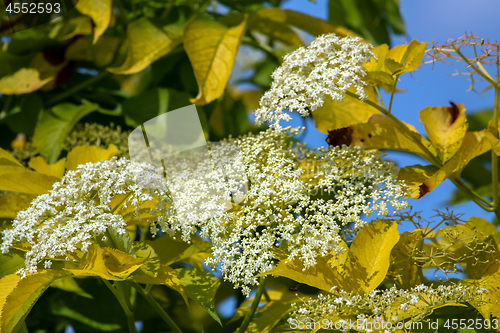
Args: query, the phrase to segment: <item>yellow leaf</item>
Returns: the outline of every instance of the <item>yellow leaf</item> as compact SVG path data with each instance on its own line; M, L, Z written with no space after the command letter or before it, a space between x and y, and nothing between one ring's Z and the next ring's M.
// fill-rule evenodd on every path
M111 274L110 273L108 267L107 267L103 257L103 249L96 244L93 244L88 247L88 250L83 257L77 269L64 269L70 272L76 276L98 276L104 279L109 280L124 280Z
M53 77L51 77L41 80L39 71L35 69L31 68L22 68L13 74L0 78L0 94L8 95L12 95L27 94L37 90L53 79Z
M346 282L341 274L343 265L348 255L348 249L346 244L342 242L341 247L345 249L343 254L337 254L334 250L324 257L318 257L316 260L317 262L315 266L305 269L301 259L299 258L289 261L284 257L273 269L260 275L269 275L286 277L300 283L306 284L328 292L334 287L341 288L346 288Z
M22 166L15 158L15 157L5 150L1 148L0 149L0 166L7 165Z
M367 123L353 125L348 128L344 128L329 132L329 144L334 146L343 144L350 145L362 146L367 149L387 149L400 150L410 152L426 157L426 153L415 143L408 133L402 131L395 122L388 117L377 114L374 114ZM412 126L407 124L408 128L416 135L419 141L433 153L435 149L428 140L419 135L417 131Z
M76 147L68 153L66 166L68 170L76 170L79 165L91 162L94 163L102 160L106 160L118 154L119 150L111 143L107 149L95 146L84 145Z
M496 272L495 274L484 277L478 280L472 279L461 279L460 282L466 285L469 285L487 289L488 293L485 297L490 300L487 302L470 302L481 314L485 319L490 319L490 314L500 320L500 272Z
M432 165L423 166L421 165L415 165L411 166L407 166L400 169L398 175L398 180L403 180L410 190L406 196L406 197L416 199L418 199L424 195L423 190L421 187L422 183L433 175L438 169L438 168Z
M29 275L23 279L18 275L14 274L8 275L0 279L0 332L10 332L16 325L19 321L23 320L42 293L48 288L51 282L64 276L63 272L52 270L42 270L34 274Z
M0 196L0 218L9 218L14 219L21 210L25 210L29 207L31 202L35 197L34 195L23 194L17 193L11 193Z
M375 54L376 58L372 57L368 63L364 63L363 65L368 72L372 72L381 71L384 65L384 62L389 49L389 46L386 44L382 44L372 49L372 52Z
M66 158L63 158L53 164L47 164L44 158L40 156L36 156L31 158L29 162L29 167L40 173L55 177L60 178L64 175L65 170Z
M125 277L131 274L139 268L148 258L135 258L123 252L116 249L110 248L102 248L102 254L107 268L109 273L115 276L121 277Z
M186 23L183 36L184 48L191 62L198 85L199 89L198 95L190 101L198 105L203 105L207 104L221 96L224 90L233 66L239 46L244 35L248 16L245 14L244 16L232 17L234 19L231 25L226 25L221 22L204 17L195 17Z
M64 56L66 60L71 61L92 61L91 45L89 41L84 38L79 38L68 46L65 51L65 55Z
M101 68L109 65L113 60L119 48L121 43L121 39L117 37L102 36L98 41L93 47L91 51L94 62L97 67Z
M392 75L399 75L406 72L410 72L416 69L420 64L424 55L427 43L420 43L416 40L412 40L409 45L399 45L395 47L387 52L386 57L384 61L384 67L385 71Z
M257 11L251 14L248 21L248 29L256 31L267 35L273 39L281 41L289 45L293 45L298 46L302 45L302 41L296 32L292 29L283 21L276 21L273 16L269 17L268 8Z
M422 230L416 229L417 230L404 232L397 243L392 250L391 255L391 263L388 275L392 276L398 288L405 289L409 289L417 285L424 283L422 280L422 276L418 273L418 268L413 261L413 257L417 255L415 251L421 247L423 241L422 234Z
M178 35L170 33L158 28L150 22L147 18L143 17L129 24L127 28L127 38L126 43L128 47L128 52L126 60L120 67L108 68L109 71L115 74L133 74L139 72L158 59L170 52L173 48L179 44L181 40Z
M54 61L49 61L47 57L42 52L38 52L32 59L30 63L29 67L35 69L39 72L40 79L43 80L43 79L56 78L59 72L69 63L66 59L62 60L55 58ZM54 79L49 82L41 87L41 91L48 91L54 89L56 85L56 80Z
M90 17L93 21L95 25L94 30L94 45L99 38L107 29L109 25L111 20L112 10L112 0L79 0L76 6L79 12Z
M448 161L456 152L460 147L467 130L468 125L463 104L456 105L452 102L450 107L427 107L420 111L420 120L424 125L427 134L431 142L437 150L438 158L444 163Z
M422 196L421 197L431 191L447 178L460 176L461 172L471 159L484 153L491 149L491 143L486 134L486 130L476 132L469 132L465 135L461 146L448 162L421 185Z
M343 102L334 101L328 96L326 96L323 106L312 112L316 128L321 132L328 134L329 131L357 124L366 122L375 114L379 114L378 110L356 98L346 96ZM367 96L369 100L378 104L373 87L367 87L365 90ZM349 88L350 91L355 92L355 88Z
M134 274L129 278L138 283L145 284L154 284L165 285L180 293L187 305L188 303L187 296L181 284L178 274L175 270L170 267L166 265L160 265L157 276L155 277L151 275L145 274Z
M366 293L377 288L386 276L389 267L391 251L400 238L395 221L381 220L379 219L372 222L361 229L355 238L349 250L349 253L344 268L343 276L348 283L346 291L352 291L357 294Z
M7 165L0 168L0 190L14 192L39 195L43 194L52 189L52 184L60 179L51 176L35 172L20 166Z

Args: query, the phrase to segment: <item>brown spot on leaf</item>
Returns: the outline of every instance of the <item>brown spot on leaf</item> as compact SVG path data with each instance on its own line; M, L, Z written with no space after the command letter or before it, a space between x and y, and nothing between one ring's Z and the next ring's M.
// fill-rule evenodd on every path
M424 183L420 185L419 190L419 195L418 199L419 199L426 195L426 194L430 192L430 188Z
M352 132L353 132L351 127L344 127L346 128L341 128L336 130L328 131L328 137L326 138L326 142L331 146L341 146L344 144L349 146L352 142Z
M459 109L456 104L450 101L450 107L448 107L448 111L450 114L451 115L450 126L458 119L460 113Z

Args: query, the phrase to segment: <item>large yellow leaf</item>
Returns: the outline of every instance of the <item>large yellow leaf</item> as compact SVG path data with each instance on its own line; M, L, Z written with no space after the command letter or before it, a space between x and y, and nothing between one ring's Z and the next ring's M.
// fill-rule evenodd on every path
M0 218L9 218L14 219L17 215L19 211L29 208L31 202L35 197L34 195L15 193L10 193L5 195L0 196Z
M487 130L476 132L469 132L465 135L461 146L448 162L421 185L421 197L431 191L447 178L454 177L459 177L462 171L471 159L486 152L492 148L491 142L486 135Z
M66 158L63 158L53 164L48 164L42 156L37 156L31 158L29 162L29 167L40 173L55 177L60 178L64 175L65 170Z
M353 125L349 127L336 130L329 132L328 143L335 146L344 144L349 145L363 146L367 149L387 149L400 150L414 153L424 157L428 155L416 144L408 133L401 130L397 124L393 120L388 117L377 114L374 114L367 123ZM430 142L419 134L412 126L407 125L409 129L413 132L419 141L433 153L435 150Z
M121 277L125 277L131 274L135 271L148 259L147 257L141 258L135 258L123 252L116 249L110 248L103 248L103 257L107 268L109 273L115 276Z
M22 68L13 74L0 78L0 94L8 95L12 95L27 94L37 90L53 79L53 77L51 77L41 80L39 71L33 68Z
M391 255L391 263L388 275L392 276L398 288L405 289L409 289L424 282L422 279L424 275L420 275L418 271L418 266L413 262L413 258L417 255L415 251L421 247L423 241L422 234L422 230L416 229L417 230L404 232L397 243L392 250Z
M437 150L438 157L441 161L443 163L447 162L456 152L460 147L467 130L468 125L463 104L456 105L452 102L450 107L427 107L420 111L420 120L424 125L427 134L431 142Z
M351 291L357 294L365 293L378 287L385 277L389 268L391 251L400 238L395 221L392 221L379 219L372 222L361 229L355 238L349 250L349 254L343 269L343 276L347 283L345 291Z
M485 296L490 300L487 302L470 302L481 314L485 319L489 319L491 314L495 317L500 320L500 272L497 271L496 273L482 278L478 280L472 279L461 279L460 282L466 285L469 285L487 289L489 293Z
M384 61L384 67L385 71L392 75L399 75L406 72L410 72L416 69L420 64L424 55L427 43L420 43L416 40L412 40L409 45L399 45L388 51L388 52Z
M243 16L233 17L233 22L227 24L205 17L194 17L185 25L183 36L184 48L191 62L198 85L199 89L198 95L190 101L198 105L203 105L207 104L221 96L224 90L232 69L239 46L244 35L248 16Z
M76 7L81 13L90 17L93 21L95 25L94 30L94 45L99 38L107 29L109 25L111 20L112 10L112 0L81 0L77 3Z
M312 112L316 128L327 135L329 131L357 124L366 122L375 114L379 114L378 110L356 98L346 96L343 102L334 101L328 96L325 97L324 105ZM369 100L378 104L373 86L364 89ZM355 89L349 88L350 91L355 92Z
M341 246L344 250L344 253L340 254L333 252L324 257L319 257L315 266L305 269L301 259L299 258L289 262L285 257L281 255L282 259L273 269L262 274L263 275L269 275L286 277L300 283L306 284L328 292L334 287L341 288L346 288L346 282L344 278L341 274L343 267L348 255L348 248L346 244L342 242Z
M52 188L53 183L59 180L58 178L40 173L29 170L21 166L5 165L0 168L0 190L14 192L39 195L45 193Z
M117 74L133 74L139 72L158 59L170 52L176 46L180 43L181 39L176 33L170 33L157 27L146 18L143 17L127 25L127 38L126 42L128 47L128 52L126 60L120 67L108 68L108 71Z
M102 248L95 244L89 246L88 250L83 257L80 263L78 268L74 269L64 269L70 272L76 276L98 276L104 279L109 280L123 280L122 278L114 276L110 273L105 261L104 261Z
M91 162L92 164L101 160L106 160L118 154L119 150L111 143L107 149L95 146L84 145L76 147L70 152L68 153L66 166L67 170L76 170L79 165Z
M19 275L15 274L8 275L0 279L0 332L11 332L16 326L20 322L26 317L34 304L44 291L50 286L51 282L64 276L63 272L52 270L43 270L30 275L23 279Z
M21 163L18 162L15 158L15 157L5 150L1 148L0 149L0 166L7 165L21 166Z
M424 195L423 190L421 186L423 182L431 177L439 168L432 165L423 166L421 165L415 165L411 166L407 166L400 169L398 175L398 180L404 181L407 186L409 190L405 197L416 199L418 199Z

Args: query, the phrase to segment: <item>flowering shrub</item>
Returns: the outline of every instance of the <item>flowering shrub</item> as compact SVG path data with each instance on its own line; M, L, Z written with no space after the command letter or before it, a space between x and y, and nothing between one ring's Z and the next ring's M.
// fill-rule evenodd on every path
M24 332L33 326L31 310L41 319L56 315L66 318L46 331L60 332L69 324L100 330L137 332L141 322L145 331L217 331L210 322L223 323L214 306L232 295L230 289L240 289L248 300L241 300L231 321L224 321L223 330L234 331L233 323L239 321L239 332L289 332L295 322L307 323L305 330L316 331L314 323L324 321L343 324L350 320L392 324L382 331L412 331L404 325L457 315L472 320L499 320L500 233L495 224L476 216L464 221L452 214L438 213L442 220L425 225L416 214L402 211L408 207L407 198L421 199L448 178L459 191L486 211L500 215L498 180L500 77L500 45L468 36L426 49L428 44L415 41L391 49L386 45L375 46L339 27L318 24L304 25L298 13L270 7L240 14L228 14L223 23L198 15L198 4L192 5L193 17L184 23L187 14L178 8L162 30L145 17L135 19L136 7L116 6L125 23L113 32L127 32L128 54L119 62L122 52L112 35L102 35L111 23L100 20L113 14L112 5L101 3L109 14L100 17L88 2L81 2L77 8L83 15L72 21L75 32L56 27L49 35L69 40L62 64L49 66L42 53L31 65L0 79L0 93L10 96L57 88L69 63L91 60L114 75L116 81L79 93L110 74L99 74L69 90L81 104L61 103L69 93L52 94L43 102L53 107L40 111L29 142L21 130L12 145L13 153L0 148L0 216L3 220L0 265L0 332ZM141 128L147 146L141 154L152 155L143 122L188 103L188 94L159 86L141 95L149 82L161 82L161 70L148 71L160 57L180 54L192 66L199 93L190 101L200 106L200 122L211 124L206 137L224 138L220 144L210 143L210 155L216 160L238 147L239 158L225 160L221 168L213 163L187 163L182 155L171 155L162 166L128 160L127 130L95 124L72 126L92 111L108 116L123 116L127 126ZM420 113L427 137L396 117L392 105L399 76L417 70L427 50L432 62L452 59L465 63L473 78L480 76L496 94L490 122L471 132L463 104L424 108ZM260 32L296 48L271 75L273 80L255 112L257 124L270 124L267 130L247 125L246 113L235 116L244 105L251 105L252 94L225 89L241 40L273 54L271 48L245 32ZM317 128L324 133L329 147L311 148L297 139L300 129L280 126L294 112L313 117ZM63 291L72 297L102 299L105 318L99 323L88 310L76 311L70 297L51 297ZM420 156L430 164L398 167L383 158L381 149L399 150ZM475 178L463 172L475 157L481 161L488 181L482 188L472 188ZM289 25L301 27L319 37L306 48ZM97 46L101 37L106 48L114 46L117 59L103 58ZM157 99L158 107L142 116L136 106ZM102 92L112 90L118 81L121 90L108 99ZM162 4L148 2L137 10L146 12ZM414 224L413 231L398 232L398 224ZM444 271L445 281L431 277L433 269ZM387 108L378 88L391 93ZM340 328L345 331L372 332L372 328ZM105 314L119 305L122 311L116 317ZM449 273L463 272L462 279L447 279ZM94 40L78 39L90 30ZM99 103L114 105L114 110L104 109ZM173 7L167 7L163 15L169 16ZM113 294L116 305L107 300ZM193 153L193 162L202 160Z

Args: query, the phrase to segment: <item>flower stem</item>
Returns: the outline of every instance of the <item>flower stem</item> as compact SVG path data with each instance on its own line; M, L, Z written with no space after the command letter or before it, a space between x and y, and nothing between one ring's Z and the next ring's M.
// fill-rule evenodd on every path
M391 113L393 101L394 96L396 89L397 82L399 77L399 75L394 78L394 83L392 89L390 100L389 104L388 113Z
M129 333L137 333L135 326L134 314L127 304L128 303L125 299L123 295L119 293L117 289L112 285L111 285L109 281L102 279L106 285L114 295L118 301L125 313L126 314L129 331Z
M259 285L257 289L256 294L252 303L249 311L246 315L238 331L238 333L244 333L253 317L260 302L260 300L265 290L265 277L261 277L259 281Z
M493 113L492 123L493 127L492 131L495 138L499 139L498 125L499 127L500 97L500 59L497 59L497 83L495 89L495 95ZM498 214L499 208L499 197L498 174L498 157L493 150L491 151L492 171L493 200L493 206L495 209L495 213L497 216L497 218L500 222L500 217ZM500 47L496 49L500 52Z
M172 319L163 309L157 301L138 284L136 282L128 281L149 303L162 318L172 330L176 333L182 333L182 331L176 324Z

